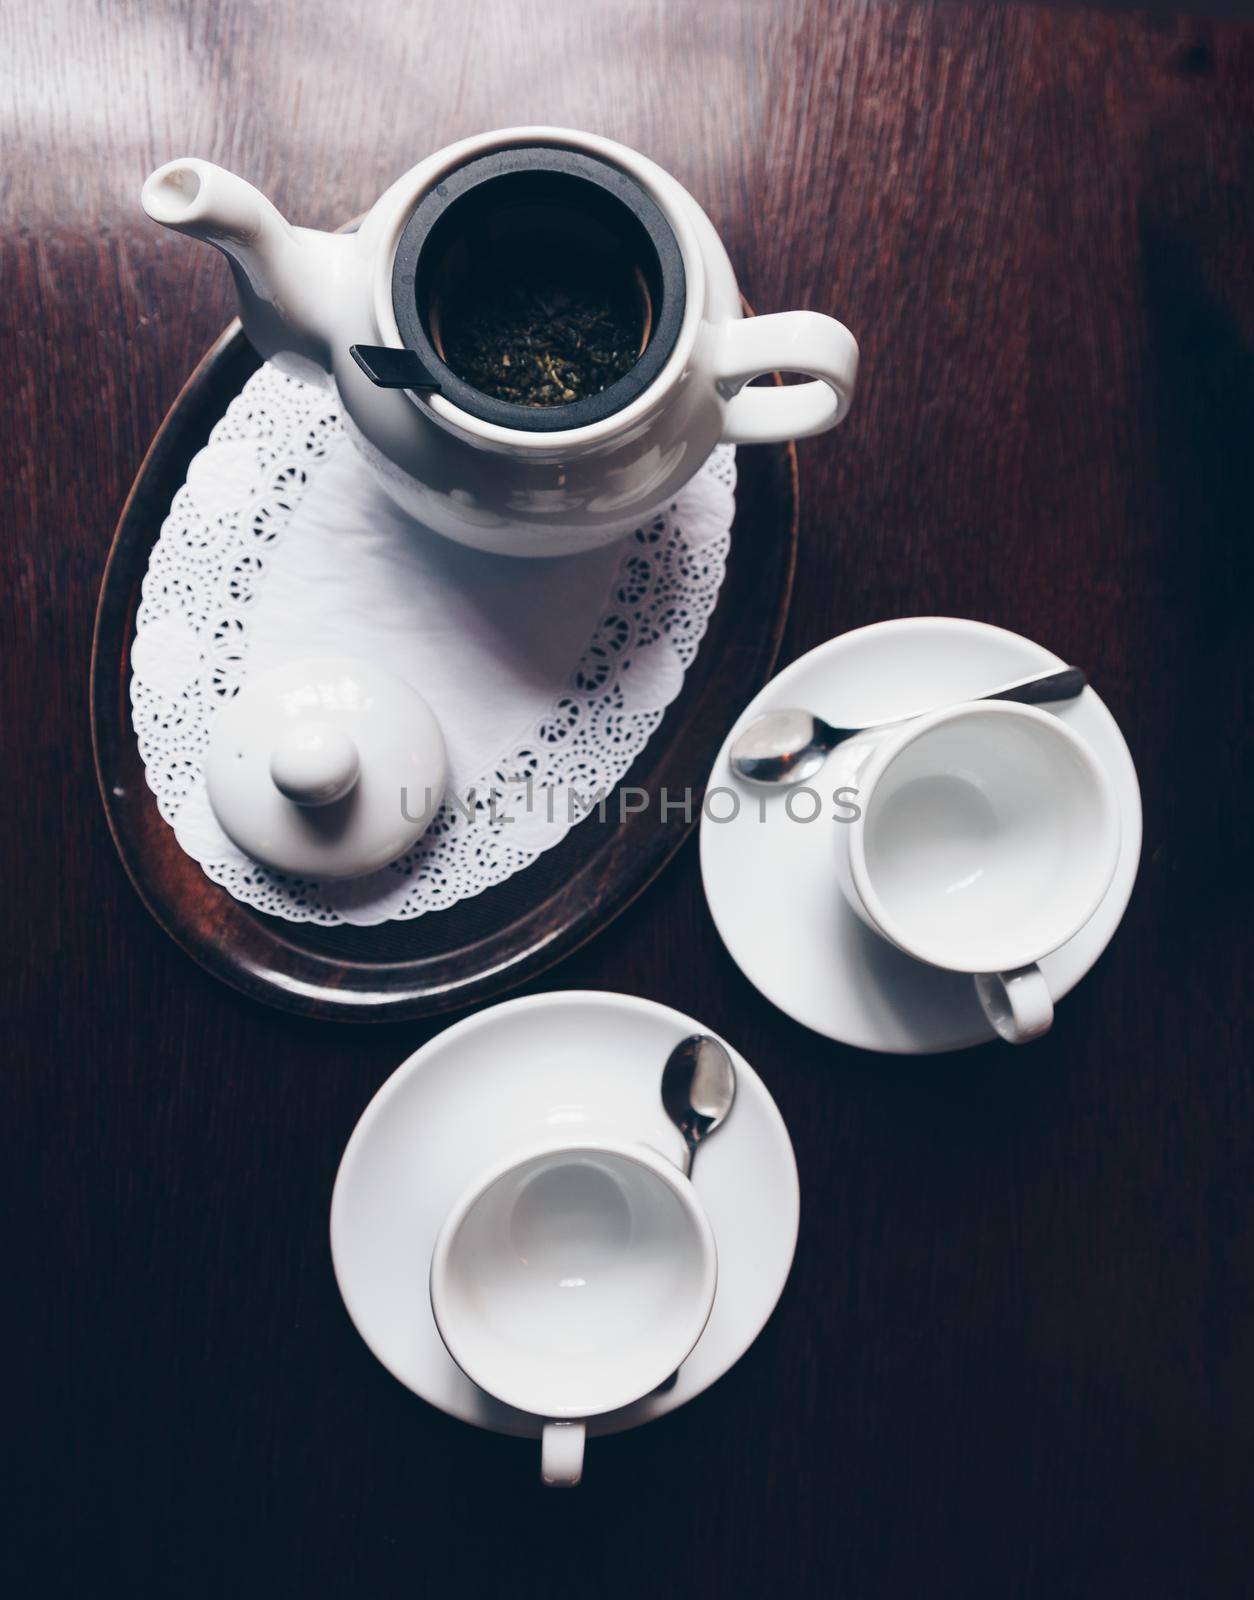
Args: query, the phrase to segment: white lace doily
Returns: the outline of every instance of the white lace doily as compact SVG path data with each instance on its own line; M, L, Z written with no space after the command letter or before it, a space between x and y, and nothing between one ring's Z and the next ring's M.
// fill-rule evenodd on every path
M562 838L591 797L619 782L675 697L705 631L723 576L734 507L735 451L721 446L668 510L617 545L575 557L527 562L470 551L415 525L386 497L343 432L334 396L262 367L228 409L176 495L145 573L132 656L132 715L149 785L182 847L237 899L290 920L367 925L442 909L504 880ZM407 856L366 878L326 885L286 878L242 855L219 828L205 796L203 765L215 710L254 672L307 655L368 656L415 686L436 710L449 750L451 795L429 830Z

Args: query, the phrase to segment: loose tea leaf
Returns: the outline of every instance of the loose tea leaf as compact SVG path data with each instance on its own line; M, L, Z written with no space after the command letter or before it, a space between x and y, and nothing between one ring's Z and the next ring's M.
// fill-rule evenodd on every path
M637 360L642 336L643 306L639 288L626 273L609 275L581 265L558 263L546 270L533 269L508 275L492 268L481 269L458 287L440 309L440 328L444 360L458 376L487 396L530 407L561 406L597 394L622 377Z

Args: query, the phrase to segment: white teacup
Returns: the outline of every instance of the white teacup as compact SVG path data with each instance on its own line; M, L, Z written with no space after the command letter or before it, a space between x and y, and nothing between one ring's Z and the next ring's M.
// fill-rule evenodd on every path
M861 738L839 750L846 785L856 790L860 816L836 829L839 879L851 906L869 926L907 954L939 968L972 974L984 1012L1002 1039L1018 1044L1041 1036L1053 1023L1053 1001L1038 962L1073 936L1093 916L1110 883L1119 855L1120 819L1111 783L1086 743L1058 718L1035 707L995 702L970 702Z
M542 1479L550 1485L574 1485L581 1479L586 1418L618 1409L650 1393L679 1367L701 1336L713 1305L718 1267L713 1231L689 1180L673 1163L643 1144L587 1140L536 1146L486 1171L454 1204L437 1237L431 1262L430 1297L437 1328L453 1359L476 1384L507 1404L543 1418Z

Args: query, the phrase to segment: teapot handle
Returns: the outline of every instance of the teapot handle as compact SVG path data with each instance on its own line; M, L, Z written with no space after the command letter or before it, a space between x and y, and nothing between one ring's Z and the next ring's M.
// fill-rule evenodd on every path
M835 319L813 311L793 311L730 321L723 327L714 365L715 386L726 402L722 442L741 444L777 442L822 433L842 421L853 398L859 355L857 341L847 328ZM797 385L744 388L751 379L773 371L803 372L817 381Z

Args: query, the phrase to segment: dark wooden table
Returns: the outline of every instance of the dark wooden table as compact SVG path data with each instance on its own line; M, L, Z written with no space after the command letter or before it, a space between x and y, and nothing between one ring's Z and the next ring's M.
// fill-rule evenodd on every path
M0 20L3 90L3 623L6 1160L7 1419L19 1433L4 1552L17 1596L656 1594L1225 1596L1247 1587L1254 1441L1254 1087L1249 1046L1250 682L1246 624L1254 533L1254 30L1238 20L894 3L294 4L19 1ZM791 1283L767 1332L728 1378L672 1419L598 1448L580 1493L542 1493L533 1448L457 1425L400 1390L358 1341L335 1292L325 1232L330 1187L344 1141L375 1088L437 1026L313 1026L261 1008L214 984L149 922L115 858L94 788L85 711L91 616L112 526L149 436L232 305L221 261L143 220L137 190L159 159L201 153L246 173L303 223L338 224L422 154L472 130L530 120L593 127L649 152L705 202L758 309L811 306L841 314L863 341L863 389L847 427L802 447L802 553L785 659L854 624L931 611L1001 622L1086 665L1126 731L1143 780L1147 830L1140 880L1122 933L1038 1046L914 1061L867 1056L812 1037L761 1001L725 955L703 906L694 844L620 922L535 987L598 987L649 995L708 1019L760 1066L793 1131L803 1186L803 1230Z

